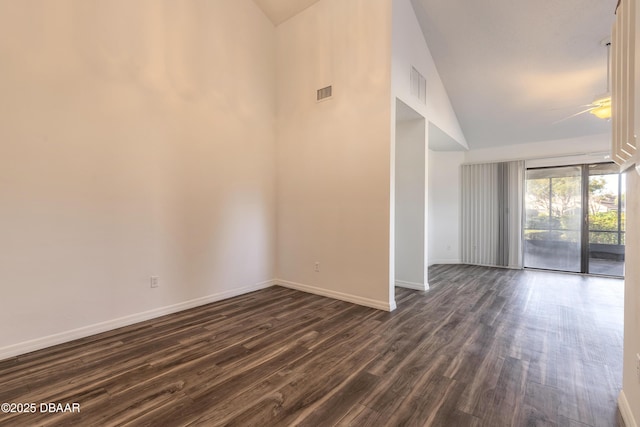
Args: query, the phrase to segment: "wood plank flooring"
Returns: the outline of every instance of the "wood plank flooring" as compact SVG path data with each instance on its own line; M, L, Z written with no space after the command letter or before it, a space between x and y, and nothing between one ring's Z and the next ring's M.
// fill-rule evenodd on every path
M0 426L66 425L249 426L623 426L615 401L621 387L622 358L623 284L622 280L530 271L519 271L470 266L437 266L430 268L430 292L396 289L397 311L388 313L279 287L275 287L39 351L0 362L0 402L29 403L55 402L80 404L80 413L40 413L0 413Z

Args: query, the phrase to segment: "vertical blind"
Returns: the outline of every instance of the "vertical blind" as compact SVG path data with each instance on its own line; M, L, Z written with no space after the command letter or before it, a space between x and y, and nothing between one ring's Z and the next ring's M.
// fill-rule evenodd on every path
M524 161L498 163L462 165L462 220L461 233L462 263L522 268L522 217L524 174Z

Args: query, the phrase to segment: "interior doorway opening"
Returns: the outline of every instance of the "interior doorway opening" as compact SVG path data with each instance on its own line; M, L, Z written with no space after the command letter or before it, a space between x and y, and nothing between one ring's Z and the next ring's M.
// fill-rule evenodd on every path
M427 249L427 168L427 123L424 117L398 99L396 105L395 154L395 186L394 251L394 286L420 290L428 290Z

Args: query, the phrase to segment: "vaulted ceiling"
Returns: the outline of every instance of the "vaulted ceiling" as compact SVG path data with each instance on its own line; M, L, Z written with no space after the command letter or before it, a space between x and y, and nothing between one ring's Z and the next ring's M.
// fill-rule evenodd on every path
M607 90L607 48L600 43L610 35L617 0L489 0L480 2L469 0L411 0L428 45L469 145L470 149L610 133L610 123L587 113L572 118L568 117L582 110L598 96ZM254 0L276 26L319 0Z
M590 103L607 89L607 49L600 42L610 35L617 0L490 0L481 2L466 0L412 0L421 27L470 147L474 148L577 137L589 135L610 133L610 123L587 113L565 120L569 116L585 109L584 105Z
M299 13L310 6L321 0L253 0L263 11L276 26Z

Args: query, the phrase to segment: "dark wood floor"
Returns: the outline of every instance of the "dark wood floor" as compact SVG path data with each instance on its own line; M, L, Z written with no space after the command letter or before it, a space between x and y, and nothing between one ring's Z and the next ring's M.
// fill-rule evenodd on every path
M430 270L430 292L397 289L398 310L388 313L287 289L276 287L0 362L0 402L31 403L51 402L80 403L80 413L0 414L0 425L212 425L255 426L290 425L323 426L339 425L370 426L428 425L451 426L623 426L615 404L621 385L623 286L622 280L537 272L466 266L436 266Z

